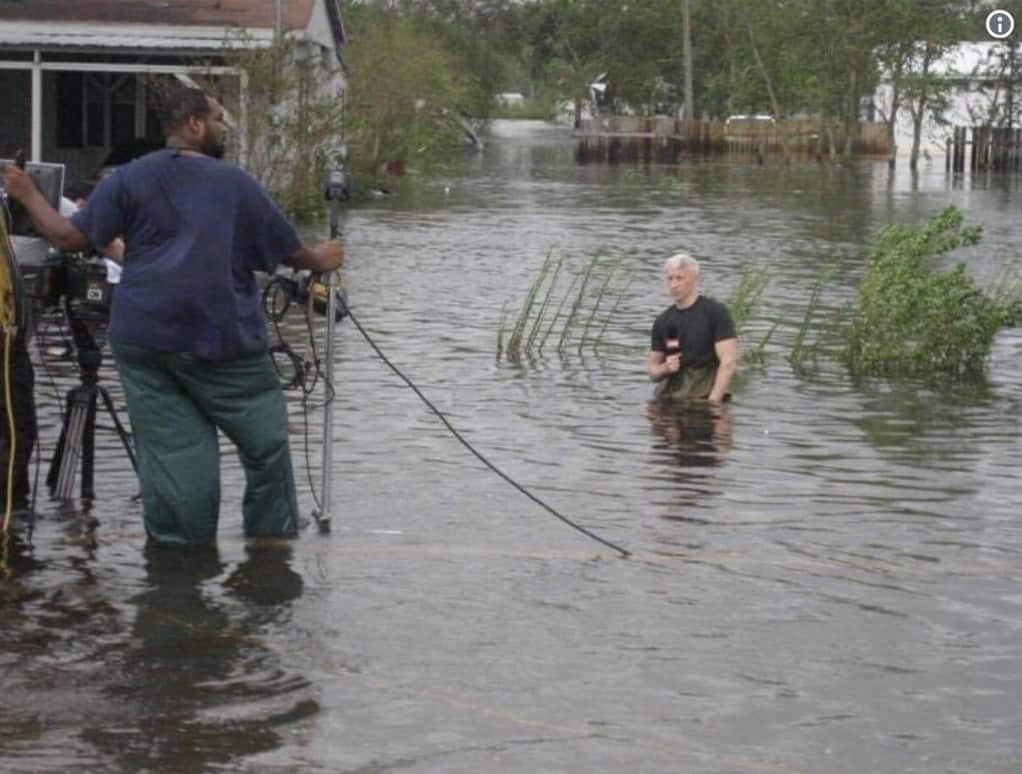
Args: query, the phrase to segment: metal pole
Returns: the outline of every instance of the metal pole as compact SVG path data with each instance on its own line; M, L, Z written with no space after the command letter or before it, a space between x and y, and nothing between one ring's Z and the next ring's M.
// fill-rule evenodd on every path
M336 301L334 289L335 271L330 271L326 279L327 303L327 320L325 354L326 365L325 369L329 395L324 407L322 477L322 500L319 521L321 526L327 525L331 519L332 476L334 373L334 343L336 323ZM336 168L329 171L326 196L329 203L329 217L330 239L337 239L339 235L338 211L339 201L343 195L345 179L343 169Z
M42 129L43 117L43 81L41 65L41 53L37 49L33 54L33 60L31 72L31 99L30 160L38 162L42 161L43 147L43 133Z

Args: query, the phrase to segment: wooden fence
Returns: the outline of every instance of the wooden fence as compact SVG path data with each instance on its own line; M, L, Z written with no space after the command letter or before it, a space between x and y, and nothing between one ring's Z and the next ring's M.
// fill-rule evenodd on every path
M971 146L970 171L1022 172L1022 129L979 126L977 127L953 127L952 136L946 141L946 171L964 172L966 157Z
M719 155L745 156L761 163L765 157L783 155L785 138L792 154L819 158L830 155L830 144L823 124L818 120L776 122L771 120L747 119L720 121L677 120L662 116L643 118L616 116L585 121L574 133L577 161L642 162L674 163L683 158ZM853 154L884 156L888 153L886 125L874 123L859 123L852 144ZM833 127L833 140L836 151L840 153L844 146L844 133L839 127Z

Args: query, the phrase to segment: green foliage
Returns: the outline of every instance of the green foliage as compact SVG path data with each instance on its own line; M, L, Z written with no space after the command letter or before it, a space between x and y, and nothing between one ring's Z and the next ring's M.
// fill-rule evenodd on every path
M345 122L346 135L356 169L363 174L374 172L382 162L399 159L407 161L428 160L439 151L461 145L463 132L458 122L471 89L471 76L458 66L454 57L435 33L406 16L373 5L362 7L347 20L351 36L345 55L350 71Z
M947 273L934 272L927 264L927 259L979 241L979 227L963 227L963 216L951 206L936 215L919 230L900 225L887 226L879 235L857 294L841 358L853 373L880 375L937 374L960 376L981 373L997 329L1019 321L1019 300L985 294L975 284L960 263Z
M202 78L203 85L237 116L246 116L243 149L238 162L272 192L283 210L301 219L309 218L321 212L323 207L322 182L332 154L339 145L342 126L343 105L339 96L341 80L337 61L319 56L293 39L285 37L266 47L239 46L229 62L248 74L244 105L240 102L242 95L232 88L234 79ZM243 42L251 43L243 30L234 36Z

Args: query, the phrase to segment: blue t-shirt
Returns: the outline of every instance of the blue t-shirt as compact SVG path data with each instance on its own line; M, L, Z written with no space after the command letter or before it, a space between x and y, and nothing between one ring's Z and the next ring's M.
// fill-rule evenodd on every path
M104 245L121 235L126 245L123 276L118 287L109 330L110 341L166 352L188 352L212 360L226 360L267 350L268 343L259 290L253 271L271 272L302 244L294 228L260 185L241 169L209 157L182 153L167 148L137 159L102 182L71 221L94 245Z

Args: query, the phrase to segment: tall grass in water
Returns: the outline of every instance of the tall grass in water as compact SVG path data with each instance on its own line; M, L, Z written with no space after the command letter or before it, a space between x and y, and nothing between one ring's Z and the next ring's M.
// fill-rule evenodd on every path
M804 315L787 360L797 370L805 370L806 363L816 356L824 339L818 334L810 346L806 343L814 318L819 310L822 293L825 287L833 278L836 273L836 268L831 267L820 273L811 290Z
M760 301L770 280L770 271L766 266L745 266L729 300L726 304L731 314L739 340L742 340L746 324L752 315L753 311ZM765 347L777 326L776 321L768 330L757 345L750 347L743 346L742 362L762 362L765 358Z
M618 288L613 281L620 276L621 257L608 263L601 252L596 253L576 272L567 272L563 256L554 257L551 251L546 257L528 290L509 335L505 339L506 319L503 314L498 328L497 359L504 357L513 362L542 354L549 340L556 336L557 352L563 356L573 344L577 344L577 351L581 354L587 348L598 349L608 331L611 319L628 289L628 282ZM568 273L573 275L565 287L565 277ZM609 304L610 312L603 311Z
M607 340L611 325L627 295L633 280L631 272L622 271L623 256L607 260L602 252L598 252L576 271L568 271L564 259L548 254L527 291L516 319L508 334L506 311L502 311L497 333L497 359L505 358L513 362L543 354L548 342L555 341L557 353L563 356L573 347L581 355L587 350L597 352L603 347L620 346ZM762 295L770 279L769 269L762 267L750 267L743 271L728 304L739 335ZM766 333L762 340L746 357L751 360L762 359L765 345L776 327L776 323ZM624 348L645 352L646 345L644 341Z
M514 359L513 353L520 353L522 349L522 340L531 315L533 306L539 291L549 274L552 261L552 250L546 256L535 279L527 292L518 316L509 336L507 344L508 357Z

